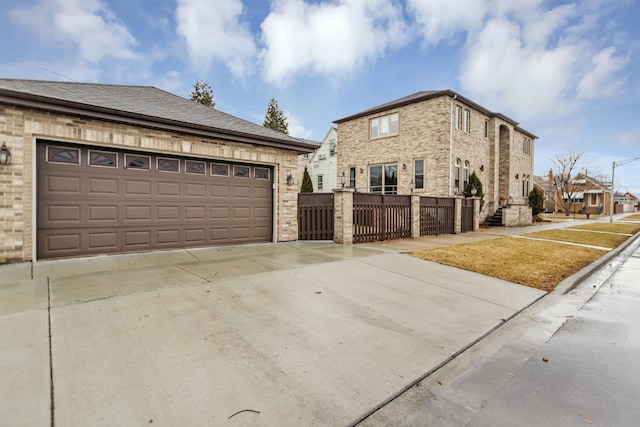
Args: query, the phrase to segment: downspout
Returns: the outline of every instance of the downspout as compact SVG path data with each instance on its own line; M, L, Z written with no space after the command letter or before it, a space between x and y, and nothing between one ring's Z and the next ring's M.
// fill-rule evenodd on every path
M452 178L453 158L452 154L453 138L453 119L454 115L453 114L454 102L457 98L457 94L454 94L451 100L450 123L449 146L449 158L450 162L449 173L449 191L448 189L449 196L452 196Z

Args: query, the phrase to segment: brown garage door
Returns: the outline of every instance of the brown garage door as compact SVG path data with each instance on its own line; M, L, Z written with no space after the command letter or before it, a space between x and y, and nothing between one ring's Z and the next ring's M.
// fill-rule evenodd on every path
M272 241L272 168L264 166L228 163L210 160L73 145L49 141L38 141L37 148L38 169L37 240L38 258L67 257L80 255L257 242Z

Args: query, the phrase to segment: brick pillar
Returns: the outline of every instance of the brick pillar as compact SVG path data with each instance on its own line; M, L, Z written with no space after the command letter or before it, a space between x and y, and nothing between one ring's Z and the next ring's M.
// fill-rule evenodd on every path
M455 199L455 228L454 230L455 234L461 234L462 210L462 197L456 196Z
M411 195L411 216L412 220L411 231L411 238L420 238L420 196L416 195Z
M473 200L473 231L475 232L479 231L480 227L480 198L478 197L474 197Z
M334 242L341 244L353 244L353 198L354 190L350 188L341 188L339 189L334 189Z

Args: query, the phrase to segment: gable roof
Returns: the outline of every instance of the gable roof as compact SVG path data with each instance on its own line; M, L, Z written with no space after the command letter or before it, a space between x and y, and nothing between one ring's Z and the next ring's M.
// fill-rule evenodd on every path
M301 152L311 152L314 148L304 141L208 107L151 86L137 86L47 81L8 79L0 79L0 102L16 105L119 122L193 134L294 150Z
M450 89L443 90L421 91L377 106L349 116L333 121L337 124L341 123L365 116L408 105L443 96L447 96L459 100L488 116L492 118L497 117L513 125L516 130L528 136L533 139L537 139L537 136L519 127L519 123L505 115L497 112L493 112Z

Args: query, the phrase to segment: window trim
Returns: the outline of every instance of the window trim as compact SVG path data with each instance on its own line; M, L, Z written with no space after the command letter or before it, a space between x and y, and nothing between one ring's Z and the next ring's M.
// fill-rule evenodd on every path
M456 158L454 168L454 187L456 187L460 192L460 172L461 160L458 158Z
M151 156L137 154L129 153L125 153L124 156L124 169L128 170L147 171L151 171ZM148 160L147 164L148 166L146 169L144 168L129 167L129 162L127 159L128 156L131 156L141 158L145 158L145 156Z
M166 173L178 173L178 175L181 171L181 164L180 159L164 157L156 157L156 171ZM160 169L160 162L161 160L168 161L177 161L177 170L170 170Z
M398 194L398 170L399 170L397 161L396 162L388 163L375 164L369 165L369 192L377 194ZM374 191L371 185L371 169L375 167L381 167L381 178L382 180L379 191ZM386 184L385 182L385 178L387 175L387 167L391 167L395 166L396 172L396 185ZM387 187L396 187L388 192Z
M422 159L414 159L414 180L413 178L414 185L414 189L417 190L424 190L425 188L425 161L422 157ZM416 166L418 162L422 162L422 174L421 172L422 180L422 186L419 187L418 184L417 175L418 177L417 171L417 166Z
M233 178L250 179L251 177L251 168L250 166L242 165L233 165ZM236 171L240 169L240 168L244 168L248 169L248 172L246 176L244 175L238 175Z
M88 149L87 156L87 163L89 167L108 168L118 168L119 162L119 157L117 152L109 151L98 150ZM92 162L91 155L94 153L98 153L108 155L115 155L115 164L110 166L111 165L107 165L93 164Z
M194 175L207 175L207 163L204 161L199 161L195 160L185 159L185 174ZM202 173L192 172L189 171L189 167L188 164L189 162L201 164L203 165Z
M253 169L253 173L254 179L265 180L269 180L271 179L270 168L262 167L254 167ZM256 172L260 170L261 171L266 171L267 175L266 178L262 177L258 177L256 173Z
M456 104L455 109L455 129L458 130L462 130L462 110L463 110L462 106Z
M351 188L356 188L357 184L357 168L354 166L350 166L349 169L349 173L348 180L349 178L349 183L348 187ZM353 172L353 177L352 174L352 170Z
M322 190L324 189L323 187L324 185L323 174L318 174L317 177L317 188L318 190Z
M469 109L464 109L463 120L463 128L464 132L469 133L470 133L470 129L471 113Z
M61 164L68 165L81 166L82 163L81 158L82 157L81 153L81 149L72 147L64 147L53 145L46 144L46 148L45 159L46 163ZM67 162L58 161L50 160L49 152L49 148L53 148L61 150L72 150L77 152L77 163Z
M399 135L399 112L395 112L391 113L369 119L369 139L371 140L390 137ZM387 133L383 134L381 130L382 126L381 124L383 119L388 119L387 129ZM372 124L377 122L377 135L373 137L372 130ZM392 132L392 128L391 124L392 122L391 117L395 117L396 126L395 131L396 132Z
M470 168L470 162L467 160L465 160L463 166L463 189L466 187L469 182L470 172L469 174Z
M229 164L216 162L212 162L210 163L209 172L210 176L223 177L230 177L230 169ZM214 166L223 166L226 170L226 174L216 174L212 171Z

